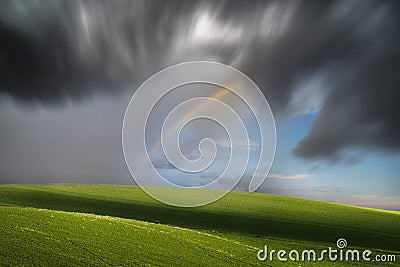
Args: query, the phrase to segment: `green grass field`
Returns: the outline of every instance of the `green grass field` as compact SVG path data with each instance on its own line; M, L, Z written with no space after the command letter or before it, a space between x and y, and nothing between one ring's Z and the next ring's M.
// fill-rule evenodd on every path
M95 185L0 185L0 192L0 264L6 266L138 266L311 266L400 266L400 213L355 207L296 198L256 193L232 192L217 202L202 207L192 208L177 208L160 203L147 196L140 188L133 186ZM298 261L279 262L275 257L273 261L259 261L256 253L266 245L271 249L299 250L314 249L317 253L329 247L336 248L337 238L345 238L348 243L347 249L373 250L371 259L378 254L394 254L397 261L389 263L340 261L332 262L327 258L322 262ZM169 194L175 194L174 189L158 188Z

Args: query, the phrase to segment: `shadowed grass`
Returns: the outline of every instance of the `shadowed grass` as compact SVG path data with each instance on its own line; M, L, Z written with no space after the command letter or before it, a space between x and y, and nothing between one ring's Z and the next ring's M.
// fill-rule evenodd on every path
M350 241L353 246L378 249L396 249L400 247L400 213L375 210L309 200L264 194L237 192L232 192L222 199L209 205L196 208L182 208L172 207L153 200L137 187L133 186L87 185L5 185L0 187L0 203L13 206L41 208L54 210L98 214L190 228L194 229L211 230L226 233L234 233L262 238L276 238L309 242L314 242L330 244L340 237L344 237ZM159 189L174 194L174 189L166 188Z

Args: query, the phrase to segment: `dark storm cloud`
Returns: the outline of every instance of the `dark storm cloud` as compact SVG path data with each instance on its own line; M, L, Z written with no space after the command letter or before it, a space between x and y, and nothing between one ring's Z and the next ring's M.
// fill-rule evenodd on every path
M30 2L14 1L1 1L0 6L0 93L10 95L17 100L34 101L45 103L62 101L68 98L76 99L96 93L115 93L128 84L159 68L155 62L163 56L165 45L169 43L169 31L174 27L175 21L169 20L168 5L165 1L151 1L147 3L143 1L128 1L111 3L107 1L34 1Z
M216 2L172 1L44 1L37 2L12 1L2 1L0 5L0 92L11 96L18 101L50 103L59 102L69 98L76 99L99 93L114 94L127 85L136 85L156 71L168 65L190 60L214 60L235 66L253 78L262 89L276 114L289 116L312 112L318 112L309 132L299 143L295 150L296 155L310 159L326 158L332 162L343 158L348 150L358 146L398 151L400 147L399 111L397 107L399 80L398 76L400 57L397 46L400 41L399 7L396 1L264 1L244 2L220 1Z
M365 17L365 21L356 27L349 26L358 40L357 50L344 57L337 57L341 60L335 64L329 81L331 88L321 109L313 123L309 132L299 143L294 152L298 155L310 159L325 158L332 162L343 159L351 161L355 159L345 155L353 148L370 149L378 149L388 152L398 152L400 148L400 109L398 105L400 98L400 51L398 47L400 40L400 21L398 17L399 11L398 6L391 6L388 1L382 6L376 7L377 9Z

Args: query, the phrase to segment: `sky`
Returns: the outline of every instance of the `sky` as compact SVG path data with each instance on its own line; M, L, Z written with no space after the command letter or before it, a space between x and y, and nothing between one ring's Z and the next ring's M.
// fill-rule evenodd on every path
M194 60L214 61L233 66L247 75L256 83L268 101L275 118L277 138L276 154L269 177L257 191L377 208L400 210L400 138L399 77L400 63L400 32L399 3L395 1L351 1L149 1L0 1L0 183L107 183L134 184L125 163L121 143L121 130L124 114L130 99L139 85L152 75L168 66ZM197 143L209 133L218 143L217 159L205 175L179 175L165 160L156 135L164 118L156 113L150 119L147 144L154 164L159 171L182 185L202 185L220 173L229 156L229 150L224 142L226 134L218 125L200 120L183 128L181 139L183 155L193 159L198 157ZM248 172L254 171L256 158L260 151L257 127L245 104L228 93L220 98L241 112L250 135L250 158ZM164 97L157 108L163 115L178 102L196 96L210 96L220 89L209 86L193 86ZM249 180L246 175L235 189L244 191Z

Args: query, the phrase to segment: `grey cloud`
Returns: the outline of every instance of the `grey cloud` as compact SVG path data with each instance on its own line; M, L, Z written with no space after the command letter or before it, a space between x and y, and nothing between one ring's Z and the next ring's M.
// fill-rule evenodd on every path
M25 2L19 1L3 1L0 5L0 92L23 102L57 103L69 99L78 99L97 94L114 94L123 91L126 85L135 86L156 71L171 64L189 60L214 60L235 66L253 78L262 89L276 115L293 115L310 112L319 112L309 132L299 143L293 152L298 156L309 159L325 159L335 162L345 157L346 151L354 147L364 147L398 152L400 147L399 109L397 108L399 79L400 55L397 45L400 41L399 4L395 1L303 1L240 1L233 3L229 1L56 1Z
M161 67L159 59L166 55L165 47L169 42L170 35L169 31L175 27L168 7L173 2L159 1L121 1L117 2L101 1L41 1L37 2L3 1L0 5L0 32L1 36L0 49L0 92L22 101L36 101L44 103L64 101L69 98L76 99L100 93L113 94L120 91L128 84L138 84L137 80L143 78Z
M310 159L324 157L331 161L336 161L344 158L350 160L346 156L348 149L357 148L378 149L388 152L398 152L400 148L400 142L398 137L400 133L400 110L397 103L400 98L400 78L398 74L400 67L400 51L396 45L400 40L398 31L400 24L397 19L397 24L387 23L376 29L375 35L369 41L365 40L365 47L359 51L360 55L356 60L344 59L345 67L339 66L332 82L335 86L326 98L326 102L314 121L309 132L299 143L294 152L298 155ZM390 16L387 20L394 20Z
M121 147L121 129L123 110L120 99L100 97L88 102L82 103L69 102L62 108L37 106L23 106L10 100L0 99L0 119L2 126L0 133L1 158L0 165L0 183L32 183L55 182L102 183L119 183L128 184L133 182L125 165Z

